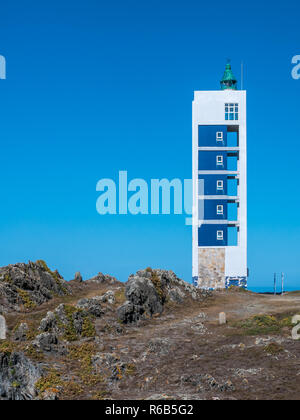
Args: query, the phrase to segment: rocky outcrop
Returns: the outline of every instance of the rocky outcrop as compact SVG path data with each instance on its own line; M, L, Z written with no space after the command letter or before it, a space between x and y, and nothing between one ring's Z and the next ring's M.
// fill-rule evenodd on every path
M83 281L83 279L80 272L79 271L75 273L74 281L78 283L82 283Z
M21 324L17 326L13 333L13 337L14 341L17 341L22 342L27 341L28 334L29 330L28 324L26 323L21 323Z
M92 283L103 284L107 283L108 284L114 284L118 282L116 278L109 275L104 275L103 273L99 272L96 276L85 281L88 283Z
M97 399L110 398L118 389L122 390L136 388L139 396L145 399L155 391L157 382L163 391L169 380L171 387L180 380L180 376L185 373L182 363L170 377L166 377L165 366L173 361L173 355L186 351L187 355L201 353L202 349L194 350L190 342L197 331L191 328L197 323L191 316L198 313L202 295L192 286L182 281L171 271L145 269L130 276L126 284L118 282L114 277L101 274L83 283L78 272L75 280L66 283L57 272L53 272L41 261L36 263L22 264L0 268L0 302L8 313L4 313L6 335L0 342L0 400L18 400ZM188 381L185 387L196 393L200 393ZM156 318L159 314L163 315L154 321L148 322L151 317ZM0 338L4 328L0 323ZM178 361L183 363L186 356Z
M114 304L116 300L115 296L115 292L111 290L108 290L107 292L102 295L98 297L99 301L103 303Z
M58 353L62 355L66 354L67 352L66 347L58 338L57 334L48 332L44 332L44 333L39 334L34 340L32 344L38 352L54 353Z
M136 306L128 301L127 301L117 309L117 314L118 318L122 323L127 324L136 322L142 318L144 314L144 310L142 306Z
M56 316L55 316L54 312L49 311L46 316L46 317L42 319L40 323L39 330L43 332L47 332L56 330L59 327L57 326L58 320Z
M35 398L37 394L35 387L35 383L39 380L42 375L40 367L34 365L30 360L25 357L23 353L19 353L15 352L11 353L0 353L0 399L5 400L31 400Z
M163 310L163 302L151 280L145 277L135 276L134 277L130 277L126 285L125 294L128 301L118 309L118 316L121 321L125 323L137 321L143 317L147 316L151 316L157 313L161 313Z
M66 281L60 275L57 271L52 272L42 260L35 263L30 262L27 264L21 263L0 268L0 311L4 312L13 311L19 311L24 308L28 310L34 309L37 306L52 299L54 295L61 296L70 293L70 289Z
M90 314L98 318L102 316L104 312L100 303L100 298L94 297L96 298L88 298L82 299L77 302L77 307L84 310Z
M107 291L107 292L100 296L95 296L91 298L87 298L81 299L78 301L76 306L80 309L84 310L85 311L91 315L97 318L100 318L105 312L101 304L103 303L114 304L116 299L115 300L115 295L114 291L110 290Z
M164 305L169 300L174 302L181 303L188 297L196 300L200 297L199 293L205 293L199 291L193 286L178 278L172 271L160 270L153 270L149 268L148 269L139 271L134 275L130 276L126 284L125 293L127 300L123 305L118 308L118 318L124 323L135 322L142 318L151 317L155 314L159 314L163 312Z
M79 338L90 337L94 337L95 333L95 328L88 312L70 305L60 304L55 310L54 312L48 312L45 318L40 321L39 331L46 333L50 333L55 334L50 337L56 336L61 339L69 342L78 340Z

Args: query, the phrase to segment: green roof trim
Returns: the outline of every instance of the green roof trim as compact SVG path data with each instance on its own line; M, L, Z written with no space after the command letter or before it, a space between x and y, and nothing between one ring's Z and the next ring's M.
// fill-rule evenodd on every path
M226 65L224 74L222 79L220 83L221 87L221 90L231 89L232 90L237 90L237 80L233 74L229 60Z

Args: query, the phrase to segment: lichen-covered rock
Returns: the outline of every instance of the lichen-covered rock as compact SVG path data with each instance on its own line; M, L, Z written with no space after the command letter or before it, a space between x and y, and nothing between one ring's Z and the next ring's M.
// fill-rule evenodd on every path
M161 313L163 310L163 306L162 301L154 285L151 280L145 277L135 276L130 277L126 285L125 294L128 300L125 304L118 308L117 313L120 320L124 323L135 322L147 316L151 316L157 313Z
M95 298L85 298L78 301L76 306L81 309L85 310L86 311L92 315L99 318L100 317L102 316L104 312L99 301L99 299Z
M169 339L165 338L154 338L150 340L149 343L148 348L149 346L149 351L158 355L167 355L170 351L171 347L171 343Z
M39 351L48 352L59 352L59 348L58 345L59 343L57 335L54 333L45 332L38 335L33 342L33 344Z
M0 353L0 400L31 400L35 398L37 394L35 387L35 383L39 380L42 375L42 371L40 367L33 364L29 359L25 357L23 353L14 352L12 353L7 352L5 353Z
M138 271L135 275L131 275L126 283L125 294L127 301L117 309L118 317L123 323L135 322L146 317L151 317L155 314L159 314L163 312L164 306L168 300L178 303L182 303L185 298L189 297L193 299L199 299L206 298L209 294L209 292L202 293L202 291L198 291L194 286L185 282L177 277L172 271L160 270L153 270L150 268Z
M54 295L64 295L70 293L70 289L66 281L60 275L57 271L52 272L48 267L44 261L37 261L36 263L30 262L28 264L22 263L7 266L0 268L0 309L2 312L15 311L21 311L23 307L28 310L33 309L37 306L52 299Z
M134 276L129 279L126 285L125 294L128 300L132 303L137 306L141 306L147 314L152 315L156 313L161 313L163 308L162 304L162 300L157 291L152 281L146 277Z
M209 390L217 392L231 392L235 391L235 387L230 380L222 381L217 381L212 375L208 374L196 374L188 375L186 374L181 376L181 384L188 383L194 386L197 386L199 391Z
M133 369L133 364L122 361L118 356L113 353L96 353L92 358L92 364L94 371L98 374L106 376L112 381L116 381L121 380L128 371Z
M93 367L97 370L99 368L107 367L111 368L111 367L115 366L116 363L118 363L119 359L114 353L96 353L92 358L92 363Z
M136 322L141 319L144 313L144 311L142 307L133 305L131 302L127 301L117 309L117 315L119 320L125 324Z
M201 374L185 374L181 376L180 380L182 385L191 383L191 385L199 387L203 382L203 375Z
M86 281L86 282L91 283L103 284L106 283L110 284L114 284L118 282L116 278L112 276L108 275L104 275L103 273L99 272L96 276L87 280Z
M196 287L191 284L184 281L176 276L174 272L170 270L169 271L165 270L158 269L156 270L152 270L159 279L161 284L161 288L166 289L166 293L169 297L170 293L179 295L182 299L188 295L194 300L198 298L201 292Z
M183 302L186 295L178 286L174 286L174 287L169 289L169 294L170 300L177 303L181 303Z
M116 300L115 297L115 292L111 290L108 290L108 291L99 297L97 297L101 302L105 303L114 304Z
M43 332L46 332L56 330L57 326L57 319L54 313L50 311L49 311L46 316L46 317L41 320L40 325L38 329Z
M89 337L95 337L95 329L89 313L85 310L69 305L61 304L52 312L48 312L46 317L42 319L39 328L40 331L53 333L67 341L74 341L80 338Z
M215 390L221 392L231 392L235 390L235 388L231 381L229 380L227 380L223 382L219 382L213 377L209 374L206 374L203 378L204 380L212 390Z
M17 341L22 342L27 340L27 335L29 331L29 328L27 323L21 323L21 324L17 326L13 333L13 337L14 341Z

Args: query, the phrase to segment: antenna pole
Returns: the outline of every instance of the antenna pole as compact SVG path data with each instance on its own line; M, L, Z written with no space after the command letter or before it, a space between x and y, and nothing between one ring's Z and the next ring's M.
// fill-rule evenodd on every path
M282 296L284 293L284 274L282 271L281 275L282 285Z
M241 61L241 90L243 90L243 86L244 82L243 78L244 80L243 74L244 68L243 70L244 65L243 67L243 61Z
M274 273L274 294L276 297L276 273Z

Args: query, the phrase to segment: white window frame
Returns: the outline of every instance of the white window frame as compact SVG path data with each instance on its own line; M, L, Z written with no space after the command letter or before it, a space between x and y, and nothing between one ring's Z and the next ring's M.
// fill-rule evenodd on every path
M224 189L224 181L222 180L217 180L217 191L223 191Z
M223 142L223 132L217 132L216 135L216 141L219 142Z
M217 155L216 160L216 164L219 166L223 166L224 163L222 162L224 162L223 157L223 155Z
M224 238L224 232L223 230L219 230L218 232L217 230L217 240L222 240L223 242Z
M225 103L225 120L226 118L226 113L228 117L227 120L238 120L239 118L239 103ZM232 116L233 118L230 117Z
M223 215L224 213L224 209L223 205L217 205L217 215Z

